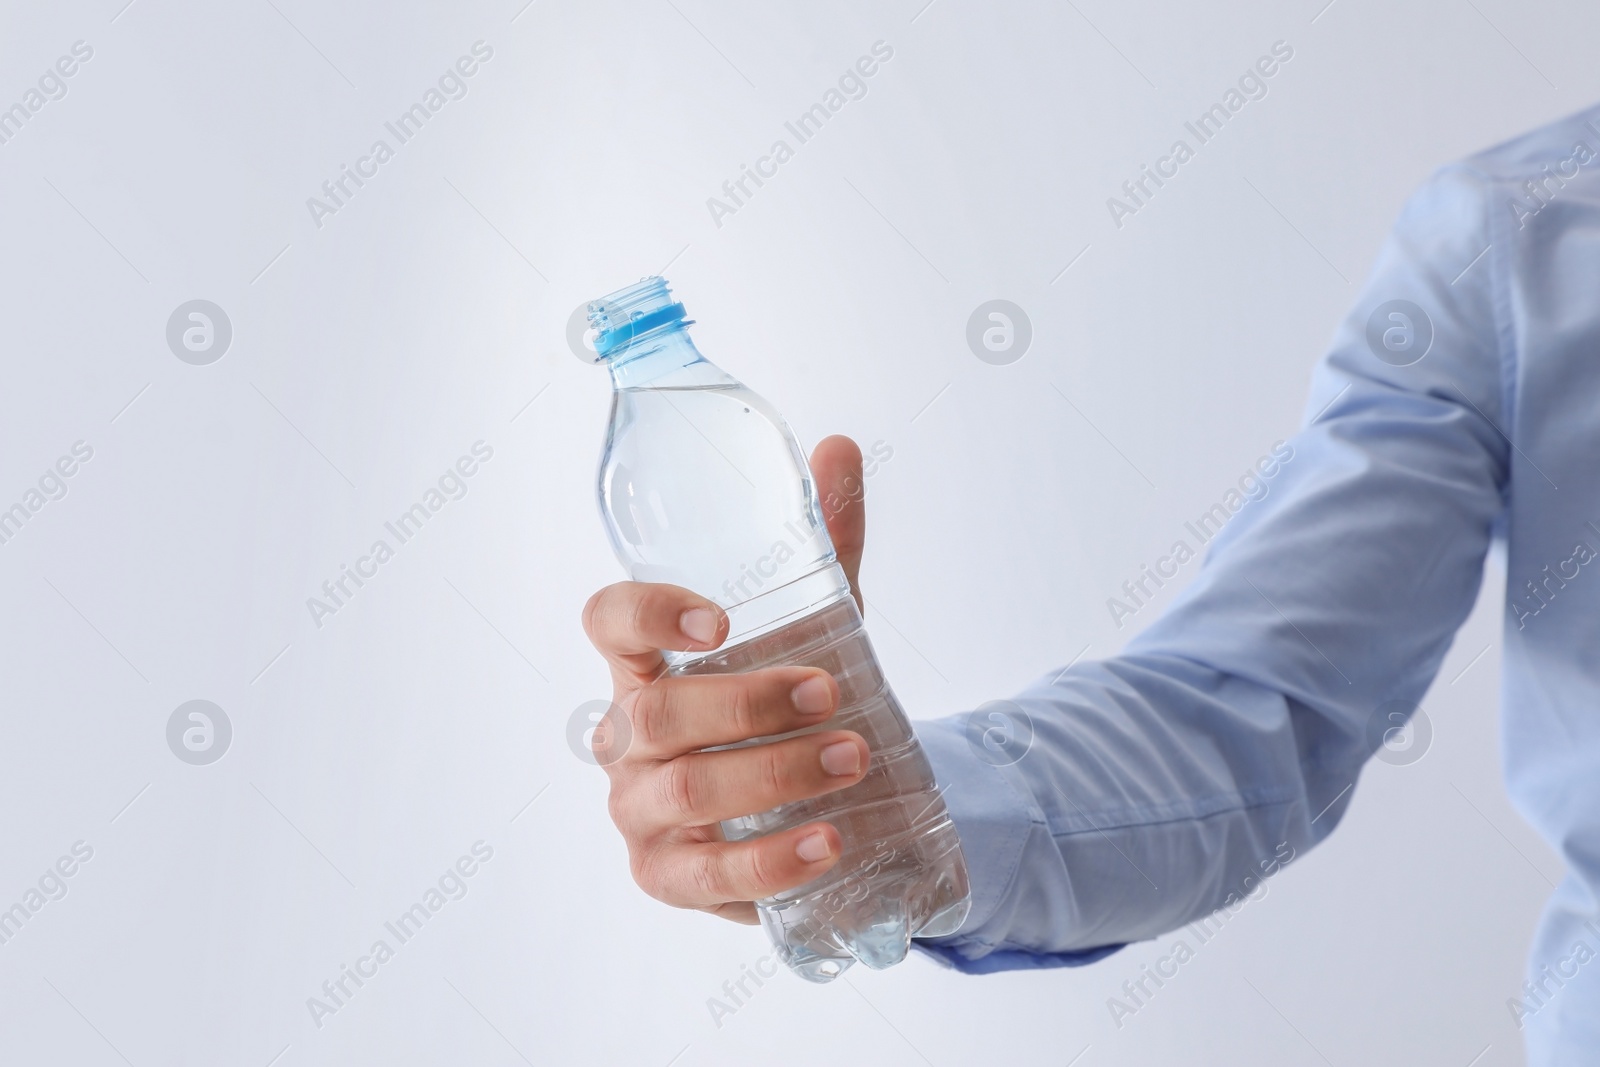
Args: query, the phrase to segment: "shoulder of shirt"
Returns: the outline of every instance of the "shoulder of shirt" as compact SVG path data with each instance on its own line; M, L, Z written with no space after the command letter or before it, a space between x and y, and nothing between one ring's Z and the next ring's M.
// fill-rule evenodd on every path
M1578 142L1583 142L1593 151L1600 155L1600 106L1592 106L1477 152L1459 161L1455 166L1473 171L1492 181L1519 181L1538 171L1543 165L1567 158Z

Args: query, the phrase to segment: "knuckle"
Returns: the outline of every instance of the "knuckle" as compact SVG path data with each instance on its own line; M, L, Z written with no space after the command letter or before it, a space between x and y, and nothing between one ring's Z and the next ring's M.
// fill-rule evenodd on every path
M763 732L760 721L758 684L752 679L739 677L730 684L728 711L731 726L741 740L758 736Z
M594 622L607 589L601 589L592 594L586 601L581 613L581 621L584 631L591 641L595 641Z
M749 895L753 898L769 895L779 890L785 872L771 848L763 847L768 843L762 842L749 850L745 864L745 876L749 883L748 887Z
M639 776L631 775L625 780L614 780L607 801L608 814L627 846L632 849L648 841L660 821L651 811L649 792L641 790Z
M657 778L657 794L660 805L680 823L692 823L697 813L702 788L699 783L694 761L686 757L669 761L662 768Z
M789 798L788 794L793 791L795 777L791 771L790 765L793 755L791 746L770 744L761 746L762 758L759 765L760 783L766 795L778 803Z
M582 615L583 626L592 643L599 647L608 643L608 623L615 613L618 601L627 599L627 583L614 583L595 592L586 602Z
M629 820L629 807L626 797L626 789L614 782L607 799L607 806L608 814L612 822L623 835L625 839L629 836L627 828Z
M725 890L725 880L723 866L717 853L712 850L704 850L695 854L686 871L687 880L696 901L704 903L722 902L728 899L728 894Z
M659 849L637 849L630 852L630 871L636 884L648 895L655 899L666 901L667 894L665 881L662 874Z
M634 738L648 748L654 748L666 740L670 732L669 718L670 714L669 694L665 685L658 682L640 688L630 693L621 703L624 712L630 719Z
M627 633L636 637L644 634L648 631L650 617L655 609L658 598L654 592L643 588L636 588L633 595L629 597L625 606L621 613L621 620Z
M631 720L617 700L627 700L627 695L614 692L613 698L597 722L589 740L589 748L596 763L614 780L633 745L633 732Z

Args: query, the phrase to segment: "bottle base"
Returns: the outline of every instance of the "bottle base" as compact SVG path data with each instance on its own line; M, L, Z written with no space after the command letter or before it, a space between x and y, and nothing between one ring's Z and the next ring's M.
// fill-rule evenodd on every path
M833 981L857 962L873 970L883 970L902 962L908 954L913 936L942 936L958 930L970 907L965 871L958 852L939 869L915 871L914 877L887 884L875 884L858 900L849 902L819 923L828 901L813 895L785 904L758 901L758 911L764 928L787 966L805 980L821 984Z

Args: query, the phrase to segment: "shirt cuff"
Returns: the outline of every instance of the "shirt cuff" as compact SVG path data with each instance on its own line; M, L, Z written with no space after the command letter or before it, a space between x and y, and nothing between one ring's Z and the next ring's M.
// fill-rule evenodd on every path
M1009 918L1017 903L1024 862L1030 841L1054 849L1043 814L1023 782L1016 780L1014 768L994 765L967 742L967 715L914 723L915 732L928 757L959 836L970 882L971 908L960 928L952 934L931 938L913 938L912 947L953 969L972 975L1012 970L1081 966L1101 959L1123 947L1119 944L1074 951L1037 951L1009 940Z

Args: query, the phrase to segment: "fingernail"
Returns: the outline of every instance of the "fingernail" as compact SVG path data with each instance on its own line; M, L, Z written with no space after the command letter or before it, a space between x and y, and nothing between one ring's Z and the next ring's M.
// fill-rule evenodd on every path
M859 750L856 744L850 741L841 741L829 745L821 750L821 762L825 771L834 776L853 776L859 772L861 763Z
M825 833L821 831L815 831L801 839L797 844L795 850L797 857L807 863L815 863L831 856L832 850Z
M804 715L815 715L830 710L832 703L830 688L825 678L819 675L810 678L796 686L792 691L791 698L795 708Z
M695 608L684 612L680 618L680 630L695 643L707 644L714 640L717 628L717 622L715 614L707 608Z

